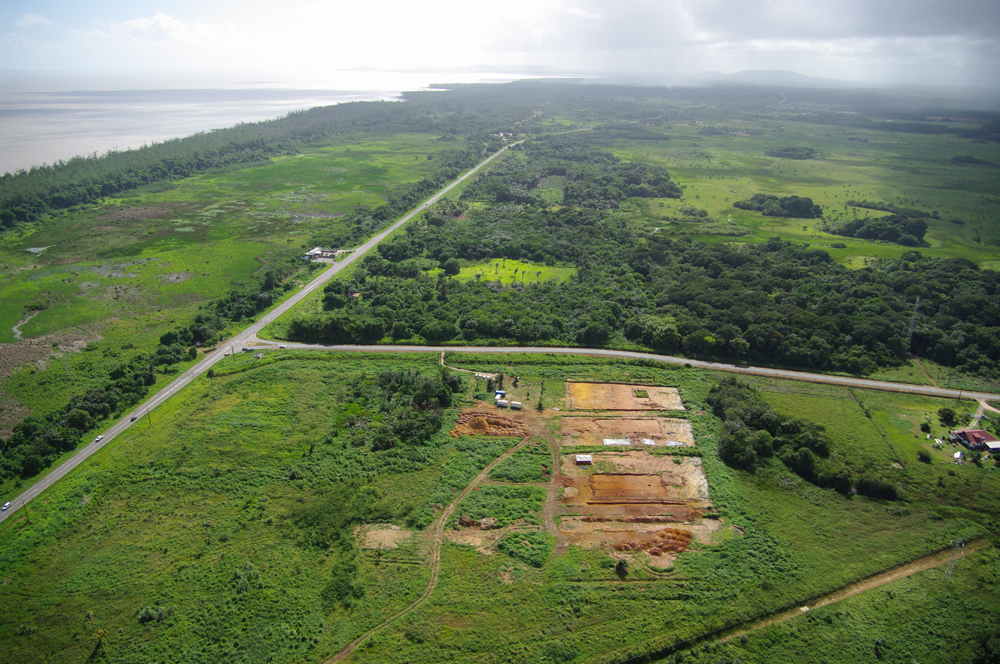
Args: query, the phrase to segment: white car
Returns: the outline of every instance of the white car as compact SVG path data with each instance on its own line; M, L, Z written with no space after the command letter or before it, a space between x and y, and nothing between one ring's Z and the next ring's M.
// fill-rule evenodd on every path
M95 438L94 442L100 442L103 438L105 436L101 435L99 435Z
M279 349L285 349L286 347L286 345L282 344L283 345L279 345Z
M3 504L2 509L1 511L5 511L10 508L11 504L10 502L7 502Z

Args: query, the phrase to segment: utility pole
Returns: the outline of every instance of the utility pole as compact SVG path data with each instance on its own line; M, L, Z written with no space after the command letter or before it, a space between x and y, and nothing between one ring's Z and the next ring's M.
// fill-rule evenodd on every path
M151 417L149 412L149 408L147 408L146 412L148 425L151 427Z

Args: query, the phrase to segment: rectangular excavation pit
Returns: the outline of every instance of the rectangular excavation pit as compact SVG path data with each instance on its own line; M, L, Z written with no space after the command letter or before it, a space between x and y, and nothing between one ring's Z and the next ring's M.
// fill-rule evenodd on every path
M618 410L631 411L654 410L685 410L677 389L672 387L607 383L566 382L566 402L570 410Z
M561 422L560 438L563 446L602 446L641 449L645 446L652 447L690 447L695 445L690 422L681 419L648 417L564 417ZM627 439L632 444L626 445L611 445L606 442L610 440Z

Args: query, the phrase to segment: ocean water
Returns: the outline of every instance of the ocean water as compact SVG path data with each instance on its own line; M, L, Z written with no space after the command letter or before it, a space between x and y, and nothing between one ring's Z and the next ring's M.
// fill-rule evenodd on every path
M342 71L319 77L294 80L230 77L148 77L62 73L4 73L0 78L0 172L13 172L82 155L102 154L112 149L123 150L204 131L279 117L292 111L352 101L397 100L403 91L428 89L434 83L498 83L533 77L520 74L462 72L436 72Z

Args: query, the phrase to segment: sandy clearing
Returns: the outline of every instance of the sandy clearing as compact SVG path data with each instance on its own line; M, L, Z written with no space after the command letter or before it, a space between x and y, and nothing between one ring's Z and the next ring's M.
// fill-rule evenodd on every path
M412 531L402 529L398 526L390 524L370 524L356 529L356 536L362 543L362 548L387 550L396 548L412 536Z
M560 432L561 442L564 446L602 446L606 438L627 438L634 441L633 446L642 446L642 439L650 439L659 447L666 446L668 441L676 441L692 447L695 443L689 421L671 418L639 417L591 417L567 416L562 419Z
M570 410L619 410L624 411L647 410L685 410L677 389L673 387L606 383L566 382L566 402ZM647 396L638 396L645 392Z

